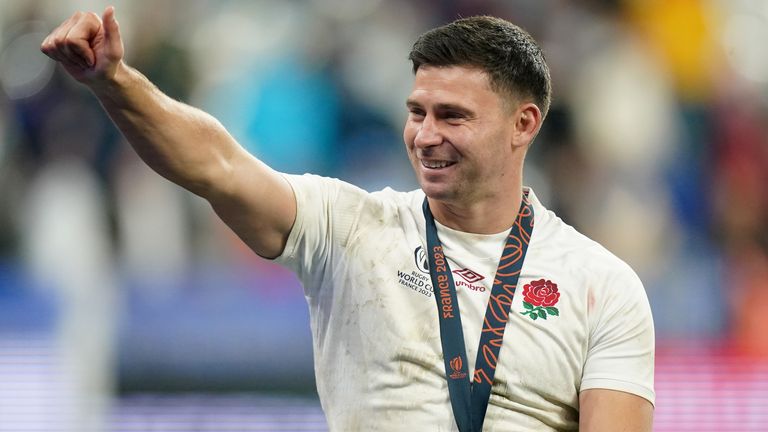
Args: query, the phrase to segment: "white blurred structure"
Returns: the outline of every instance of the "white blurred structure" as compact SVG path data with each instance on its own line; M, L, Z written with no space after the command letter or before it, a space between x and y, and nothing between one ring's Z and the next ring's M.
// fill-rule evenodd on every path
M53 356L54 368L61 371L63 376L61 400L55 405L62 410L55 417L56 423L49 423L43 430L56 430L78 432L95 432L104 430L106 415L113 394L113 352L115 320L115 286L112 255L107 239L107 228L99 186L87 166L75 161L64 160L43 167L29 190L25 211L23 245L30 273L40 278L42 284L56 290L55 295L59 302L59 316L57 340ZM39 421L33 411L28 418L15 418L17 430L34 430L34 422ZM48 376L42 375L37 378L47 383ZM21 404L33 402L20 400Z
M169 290L179 285L173 282L182 277L187 269L191 247L189 240L189 229L183 206L183 190L156 174L130 150L127 156L131 161L121 166L116 175L117 216L120 238L120 252L121 271L140 279L139 286L143 287L146 295L157 298L172 294Z

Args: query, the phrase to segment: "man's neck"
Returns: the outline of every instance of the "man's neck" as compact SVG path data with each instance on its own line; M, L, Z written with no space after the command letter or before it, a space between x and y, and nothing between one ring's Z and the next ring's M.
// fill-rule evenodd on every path
M495 234L509 229L514 223L518 215L521 204L523 191L522 186L510 191L502 197L491 198L471 203L453 203L429 199L430 208L435 219L443 225L459 231L480 234Z

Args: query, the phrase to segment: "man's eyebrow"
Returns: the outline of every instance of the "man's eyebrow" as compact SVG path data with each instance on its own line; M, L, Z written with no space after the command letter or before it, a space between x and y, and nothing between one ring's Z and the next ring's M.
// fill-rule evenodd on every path
M464 106L459 105L450 103L440 103L435 106L436 111L452 111L460 113L468 117L475 117L475 112ZM406 106L409 108L422 108L422 105L418 102L409 98L406 102Z
M464 106L455 104L447 103L440 103L435 106L437 111L450 111L459 113L464 115L468 117L475 117L475 112L468 108Z
M406 100L406 107L410 108L421 107L421 104L420 104L414 100L409 98L409 99Z

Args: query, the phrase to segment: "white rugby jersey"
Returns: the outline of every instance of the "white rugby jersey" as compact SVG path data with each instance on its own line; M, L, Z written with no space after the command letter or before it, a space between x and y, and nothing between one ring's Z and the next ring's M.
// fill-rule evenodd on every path
M287 176L297 199L297 217L282 255L275 260L298 273L309 305L317 388L331 431L456 431L442 356L437 310L425 256L426 243L421 190L404 193L387 189L372 194L339 180L311 175ZM586 238L542 206L531 189L526 189L535 213L534 228L511 309L484 424L484 431L578 430L578 392L591 388L615 389L638 395L653 403L654 331L649 304L641 281L627 265L598 244ZM490 235L463 233L438 224L438 231L456 286L471 378L485 309L507 232Z

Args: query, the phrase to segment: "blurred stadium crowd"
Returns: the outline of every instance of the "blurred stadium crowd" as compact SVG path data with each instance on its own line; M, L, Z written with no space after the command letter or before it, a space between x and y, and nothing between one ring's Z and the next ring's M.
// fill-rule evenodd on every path
M381 0L133 1L114 1L126 44L128 61L168 94L214 114L247 149L278 170L295 173L310 172L342 178L369 190L417 187L402 147L401 128L406 114L404 99L413 81L406 54L417 34L462 15L489 14L505 17L527 29L542 44L554 78L554 105L528 157L526 182L563 219L629 262L644 280L654 314L658 344L697 343L720 345L746 356L768 360L768 166L768 2L743 0ZM137 347L121 357L126 371L141 360L141 341L156 336L156 347L173 344L173 335L161 329L175 322L188 332L209 332L216 351L191 350L214 364L227 340L233 356L265 356L259 341L248 351L230 334L269 337L270 328L253 330L253 308L288 329L280 337L298 337L311 380L311 355L300 286L287 272L254 257L215 218L207 205L150 172L135 156L92 97L37 51L43 36L75 10L104 10L103 1L2 0L0 4L0 313L0 330L29 325L14 299L52 284L63 285L67 305L52 308L71 317L72 329L102 329L100 338L109 339L116 327L145 328L140 342L123 329L121 343ZM300 323L291 328L285 315L294 313ZM210 306L239 303L249 307Z

